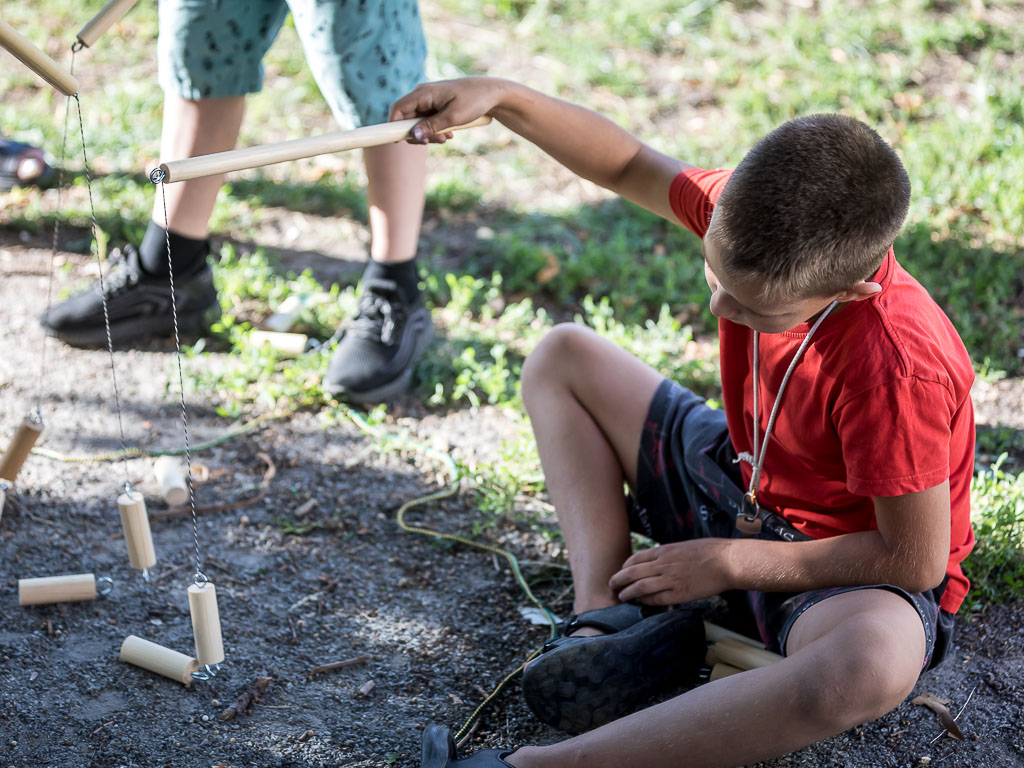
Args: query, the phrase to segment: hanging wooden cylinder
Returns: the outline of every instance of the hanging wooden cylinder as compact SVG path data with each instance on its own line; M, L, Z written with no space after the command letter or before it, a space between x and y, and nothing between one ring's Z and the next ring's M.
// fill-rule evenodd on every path
M126 544L131 565L134 569L147 569L156 564L156 556L144 500L141 494L137 492L127 492L120 495L117 500Z
M215 588L213 582L206 582L201 587L195 584L189 585L188 596L196 649L196 658L201 665L220 664L224 659L224 654Z
M188 500L188 489L184 469L179 460L171 456L161 456L154 462L154 474L160 486L162 496L170 507L183 506Z
M86 47L90 47L112 26L122 18L139 0L110 0L99 13L84 26L77 36L78 41Z
M0 478L6 479L9 483L13 483L43 430L43 424L41 418L37 420L27 415L19 426L6 451L0 459Z
M198 670L198 661L194 658L134 635L130 635L123 641L120 651L121 660L190 686L193 679L193 673Z
M96 581L93 573L23 579L18 581L19 601L21 606L95 600L97 596Z
M745 671L741 669L724 663L717 663L713 665L708 682L713 681Z

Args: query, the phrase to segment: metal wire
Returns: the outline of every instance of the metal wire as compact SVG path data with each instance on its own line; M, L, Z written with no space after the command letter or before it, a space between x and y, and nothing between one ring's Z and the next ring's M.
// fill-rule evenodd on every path
M96 247L94 251L99 272L99 286L104 319L111 374L121 448L123 452L127 447L124 434L122 412L117 381L105 281L98 246L98 226L92 192L91 180L84 129L84 121L79 96L75 93L74 98L77 104L83 157L83 171L87 185L93 240ZM127 460L126 456L123 462L125 474L125 491L131 495L131 484Z
M165 185L160 183L164 217L165 244L168 265L175 347L179 384L181 415L184 438L184 454L186 462L186 479L190 504L195 553L195 571L193 582L200 587L210 580L201 572L201 561L198 534L198 527L193 479L191 469L191 456L188 424L184 393L183 370L178 323L173 266L169 233L169 223Z

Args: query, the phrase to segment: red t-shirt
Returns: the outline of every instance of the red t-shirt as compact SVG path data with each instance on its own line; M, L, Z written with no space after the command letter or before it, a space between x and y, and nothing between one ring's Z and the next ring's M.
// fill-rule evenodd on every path
M955 613L970 587L960 565L975 543L970 521L970 487L974 464L974 421L970 390L975 375L967 351L951 323L924 288L897 263L891 248L872 280L881 284L882 292L868 299L850 303L823 321L787 385L767 451L758 497L759 502L783 515L795 528L816 539L877 528L872 496L894 496L928 489L949 478L951 501L951 544L941 608ZM752 329L719 318L721 370L724 403L730 437L737 452L752 452L753 406ZM700 238L705 235L714 206L731 174L729 170L688 169L674 179L669 197L677 218ZM810 325L804 324L784 333L760 335L759 435L763 434L783 376ZM749 484L751 467L742 462L743 478Z

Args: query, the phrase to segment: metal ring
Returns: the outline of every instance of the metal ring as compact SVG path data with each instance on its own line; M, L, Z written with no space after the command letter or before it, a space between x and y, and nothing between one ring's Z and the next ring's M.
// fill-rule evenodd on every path
M80 40L78 40L72 44L71 49L73 53L78 53L86 47L84 43Z
M210 583L210 579L202 572L197 570L193 577L193 583L201 589L207 584Z
M8 490L12 488L12 484L5 479L0 478L0 491L6 492Z
M104 597L110 594L113 589L114 583L111 577L105 576L97 579L96 582L96 587L97 594Z
M29 413L29 420L34 424L42 424L43 420L41 412L39 408L35 406Z
M132 499L133 495L133 491L130 482L126 480L123 486L123 490L126 495L128 495L129 499Z
M220 664L215 664L211 669L211 665L204 665L204 670L197 670L191 673L192 679L203 681L207 681L215 678L220 670Z
M163 182L166 176L166 174L162 167L157 167L152 170L149 175L149 178L152 184L159 184Z

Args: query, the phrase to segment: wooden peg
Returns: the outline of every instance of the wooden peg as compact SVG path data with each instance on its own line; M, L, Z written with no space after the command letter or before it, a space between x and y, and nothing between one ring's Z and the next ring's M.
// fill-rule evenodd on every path
M95 575L91 573L81 574L23 579L18 580L19 602L21 606L95 600L97 596Z
M184 469L180 461L170 455L157 458L154 464L154 472L156 479L160 486L162 496L169 506L174 507L184 505L188 500L189 496Z
M11 53L30 69L42 78L57 90L66 96L73 96L78 92L79 88L76 78L8 24L0 18L0 45Z
M41 418L37 420L30 416L26 416L19 426L6 451L0 459L0 477L7 479L9 483L13 484L24 463L41 434L43 430L43 423Z
M724 663L718 663L713 665L708 682L724 678L745 671L741 669Z
M764 649L765 645L761 642L736 632L724 628L704 620L705 636L708 642L714 643L723 638L727 637L754 647Z
M196 649L196 657L200 665L220 664L224 659L224 655L215 586L212 582L207 582L200 587L193 583L188 589L188 596Z
M134 635L129 635L123 642L119 652L121 660L182 683L187 687L191 685L194 673L198 670L198 661L194 658Z
M252 330L248 337L248 342L255 347L267 345L282 355L294 357L304 353L309 338L304 334L285 332L279 332L259 330Z
M728 637L723 637L708 649L707 661L713 665L719 663L724 663L743 670L754 669L783 660L781 655L738 641Z
M99 13L84 26L77 36L77 40L85 47L91 47L107 30L128 13L139 0L110 0Z
M120 495L117 500L126 544L132 569L147 569L156 564L156 556L144 500L141 494L137 492L127 492Z

